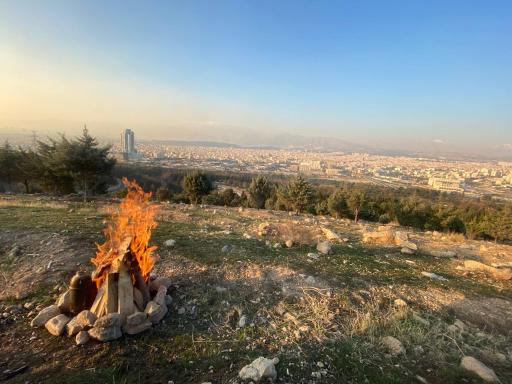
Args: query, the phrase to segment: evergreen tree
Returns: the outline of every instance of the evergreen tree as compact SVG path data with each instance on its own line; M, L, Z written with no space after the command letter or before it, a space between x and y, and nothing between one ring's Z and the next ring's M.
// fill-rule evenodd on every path
M287 193L287 198L291 207L294 211L298 213L303 212L309 209L313 202L314 196L314 192L312 187L302 176L298 176L298 177L294 179L288 184Z
M260 209L265 207L265 202L270 196L272 191L272 187L270 183L267 178L261 175L258 175L252 179L248 189L248 194L249 204L251 207Z
M348 207L351 211L354 217L354 220L357 224L359 217L359 212L360 214L362 208L365 201L365 192L356 190L352 192L347 200L347 205Z
M327 201L327 208L330 214L336 218L340 218L347 214L348 208L347 201L342 191L338 190L330 195Z
M188 198L191 203L196 204L201 201L202 197L208 195L213 189L212 183L208 177L204 172L200 171L196 171L186 175L183 180L182 184L184 193Z
M108 155L110 146L100 147L96 139L89 135L88 131L85 127L81 136L69 144L66 164L72 177L82 190L84 201L86 201L88 191L93 190L105 177L109 175L115 164L115 160Z

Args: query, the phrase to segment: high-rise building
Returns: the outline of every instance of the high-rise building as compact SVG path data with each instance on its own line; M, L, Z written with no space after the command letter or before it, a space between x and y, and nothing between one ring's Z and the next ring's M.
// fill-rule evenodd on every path
M134 132L130 129L125 129L121 136L121 140L122 152L131 154L136 152L135 147L135 141Z

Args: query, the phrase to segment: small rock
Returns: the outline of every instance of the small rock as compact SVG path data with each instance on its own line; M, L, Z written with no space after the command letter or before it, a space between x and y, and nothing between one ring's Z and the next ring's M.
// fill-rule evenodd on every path
M82 310L76 317L77 322L83 329L87 329L90 328L95 325L96 321L97 321L97 317L95 314L88 310Z
M45 308L41 310L37 316L31 321L31 326L34 327L41 327L45 325L47 321L56 316L60 314L60 310L58 306L56 305L52 305L50 306Z
M66 315L62 314L60 314L56 316L47 321L45 325L46 328L52 335L57 336L61 336L63 333L65 329L66 324L68 323L70 319Z
M178 315L182 315L185 314L185 310L186 311L184 307L179 307L177 311Z
M167 289L164 285L159 286L159 287L157 292L153 299L153 301L159 305L164 306L165 306L165 297L167 293Z
M461 367L471 372L472 372L478 376L483 380L487 382L499 382L498 378L493 370L475 358L470 356L465 356L461 361Z
M243 316L240 316L238 323L238 327L241 328L245 327L247 322L247 316L245 315L241 315Z
M328 254L332 253L332 248L331 244L327 241L323 241L318 243L316 248L318 252L319 252L322 254Z
M404 241L406 242L402 242L401 245L403 248L407 248L413 251L416 251L418 248L416 244L410 241Z
M176 241L172 239L169 239L164 242L164 246L169 247L167 248L171 248L175 246L176 242Z
M445 281L447 281L447 279L441 276L431 272L422 271L421 274L426 277L428 277L434 280Z
M58 299L56 304L57 304L61 312L65 313L70 312L71 293L68 289L67 291L60 295Z
M287 240L285 243L286 247L291 248L293 245L293 240Z
M400 298L398 298L394 300L394 306L398 308L403 307L407 307L407 303L402 299Z
M163 305L161 305L153 301L149 301L145 309L145 313L147 314L148 318L148 319L152 324L156 324L160 322L165 316L167 314L168 310L167 306Z
M224 293L227 292L227 288L220 286L216 286L215 288L216 292L220 294L220 293Z
M122 316L118 313L111 313L97 319L94 324L94 327L98 328L119 327L121 326L122 320Z
M120 338L122 335L121 327L119 326L97 327L95 326L88 331L89 336L92 338L102 342L114 340ZM105 316L98 319L98 321L105 317Z
M307 257L310 259L317 260L319 259L319 255L316 253L311 253L311 252L307 254Z
M126 323L123 327L123 331L128 334L132 335L137 334L151 328L152 324L148 319L146 313L142 312L137 312L127 317Z
M79 331L76 336L75 341L77 345L83 345L87 343L89 341L90 337L88 332L86 331Z
M239 375L240 379L245 380L251 380L255 382L260 382L260 380L265 379L275 380L277 377L277 372L275 368L275 364L279 362L279 358L269 359L263 357L259 357L251 363L245 366L240 370Z
M278 249L282 248L281 244L279 243L275 243L273 246L274 249Z
M230 245L226 245L222 247L221 252L224 253L229 253L231 251L232 247Z
M34 306L34 302L27 302L25 303L24 303L23 307L28 310L29 310L33 309L35 305Z
M389 353L393 356L395 356L406 353L406 351L402 343L397 339L391 336L386 336L381 339L382 344L386 347Z
M401 250L402 255L403 254L406 254L411 255L415 253L415 251L407 247L403 247Z
M412 318L416 321L428 327L429 325L430 327L430 322L422 317L415 313L413 313Z
M452 258L457 256L457 253L453 251L445 251L437 250L433 250L429 252L431 253L430 254L435 257L448 258Z
M73 317L66 325L66 332L68 336L72 336L78 333L84 329L84 327L80 324L78 323L77 318L78 317Z

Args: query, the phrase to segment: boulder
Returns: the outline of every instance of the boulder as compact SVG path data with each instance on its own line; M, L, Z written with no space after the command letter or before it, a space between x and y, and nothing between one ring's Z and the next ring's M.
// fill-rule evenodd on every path
M277 372L274 366L279 362L279 358L269 359L263 357L259 357L251 363L245 366L240 370L239 375L240 379L247 381L251 380L254 382L259 382L263 379L267 379L274 380L277 378Z
M460 366L465 369L475 374L480 377L483 381L492 383L500 381L493 370L475 358L470 356L465 356L461 361Z
M75 315L66 325L66 332L68 336L72 336L78 333L83 330L84 327L80 324L78 323L77 318Z
M65 329L66 325L70 320L67 316L63 314L60 314L56 316L47 321L45 325L46 329L53 335L57 336L61 336L63 333Z
M80 331L76 336L75 341L77 345L82 345L86 344L89 340L90 339L89 335L87 331Z
M391 336L386 336L381 339L381 343L386 347L389 353L393 356L397 356L401 354L405 354L407 352L406 351L402 343L397 339Z
M323 227L321 228L322 232L327 239L327 240L331 241L335 241L340 240L340 236L336 233L328 228Z
M328 254L332 253L332 248L331 244L327 241L323 241L318 243L316 248L318 252L319 252L322 254Z
M31 326L34 327L41 327L45 325L47 321L56 316L60 314L60 310L57 304L45 308L41 310L37 316L31 321Z
M508 280L512 279L512 269L508 268L496 268L482 263L474 260L464 260L464 269L470 271L481 271L491 275L494 279L499 280Z
M389 229L388 229L384 231L370 232L364 232L363 235L363 242L365 243L376 244L393 244L395 241L395 232Z
M149 320L152 324L156 324L160 322L165 316L168 311L168 309L166 305L160 305L153 301L149 301L145 309L145 313L147 314Z
M82 310L76 317L77 322L83 329L87 329L90 328L95 325L96 321L97 321L97 317L95 314L88 310Z
M121 327L117 326L99 327L95 326L88 331L89 336L92 338L102 342L114 340L120 338L122 335ZM105 316L97 320L101 319L107 316Z

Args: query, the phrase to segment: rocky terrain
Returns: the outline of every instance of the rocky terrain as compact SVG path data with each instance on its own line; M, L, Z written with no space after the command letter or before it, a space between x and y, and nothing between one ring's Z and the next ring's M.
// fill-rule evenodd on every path
M31 326L32 321L44 307L54 304L77 270L91 272L96 243L102 241L105 221L118 201L77 202L45 197L1 195L0 201L0 380L15 383L171 383L241 383L273 381L283 383L451 383L512 382L512 246L469 240L457 235L415 231L408 228L358 223L324 217L247 209L161 204L156 229L151 240L161 254L154 273L170 280L168 310L162 321L143 333L124 336L104 344L92 340L78 346L74 337L50 335L43 327Z

